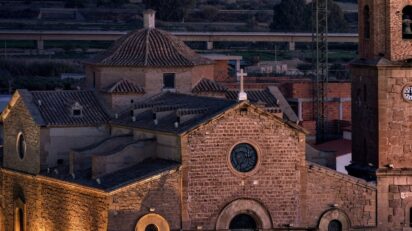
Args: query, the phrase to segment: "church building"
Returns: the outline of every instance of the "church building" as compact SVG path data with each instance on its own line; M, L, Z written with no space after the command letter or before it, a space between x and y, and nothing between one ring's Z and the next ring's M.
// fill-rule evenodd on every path
M354 86L353 91L358 103L353 103L354 125L353 137L355 160L348 170L357 177L346 175L306 160L305 155L307 132L299 126L276 88L252 91L230 91L214 80L215 67L213 62L197 54L176 38L164 31L154 28L154 11L145 12L145 28L132 32L119 40L103 54L86 63L87 86L82 90L62 91L39 91L17 90L1 116L4 126L4 151L0 176L0 230L15 231L91 231L245 230L309 230L332 231L365 230L412 230L410 220L412 185L412 171L409 167L410 135L409 84L409 60L412 56L412 40L408 40L407 21L408 3L412 5L412 0L394 1L360 0L362 12L361 29L361 58L352 65Z

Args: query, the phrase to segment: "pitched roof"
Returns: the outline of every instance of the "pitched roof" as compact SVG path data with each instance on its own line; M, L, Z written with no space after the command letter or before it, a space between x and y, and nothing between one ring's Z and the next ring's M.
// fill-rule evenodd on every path
M261 103L265 104L266 107L278 107L277 99L272 95L268 89L263 89L265 90L246 90L245 92L247 93L248 99L251 103ZM239 90L230 90L226 92L226 98L232 100L236 100L238 97Z
M238 104L237 101L207 97L189 95L167 92L161 94L134 105L134 118L131 116L130 111L119 116L118 119L111 121L112 124L117 125L134 127L146 129L163 131L180 134L193 128L217 115L233 106ZM176 128L175 124L178 120L180 122Z
M113 84L112 86L108 87L106 91L104 92L115 94L127 94L131 93L138 94L144 94L145 92L143 88L127 80L123 79Z
M198 83L192 90L193 93L210 92L226 92L227 90L227 88L221 85L215 81L213 80L202 78Z
M48 126L93 126L105 123L109 120L109 116L98 100L94 92L90 91L35 91L19 90L19 92L29 110L33 112L32 114L36 116L35 120L39 125ZM82 108L82 114L79 116L73 116L72 109L75 105Z
M145 28L129 33L121 38L110 48L90 62L90 63L98 65L117 66L152 67L182 67L209 64L214 62L199 55L176 37L164 31L154 28Z
M94 188L102 190L109 192L123 187L149 178L155 175L162 174L167 174L168 172L172 172L181 165L177 162L168 160L160 159L147 159L137 164L132 166L101 177L100 178L100 184L95 180L91 179L91 169L86 170L77 172L74 180L68 169L59 169L59 174L57 175L52 171L48 173L46 170L42 171L41 174L43 176L49 177Z

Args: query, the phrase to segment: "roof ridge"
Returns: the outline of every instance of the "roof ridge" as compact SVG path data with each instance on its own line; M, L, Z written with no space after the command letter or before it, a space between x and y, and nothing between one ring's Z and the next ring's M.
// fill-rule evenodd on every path
M145 43L145 52L144 65L146 66L148 65L149 53L150 49L150 45L149 41L151 29L149 29L151 28L147 29L147 32L145 40L146 40Z

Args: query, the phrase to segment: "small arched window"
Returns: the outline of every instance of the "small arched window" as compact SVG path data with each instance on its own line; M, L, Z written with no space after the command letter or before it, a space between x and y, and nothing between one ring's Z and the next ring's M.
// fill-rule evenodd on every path
M14 231L24 231L24 212L22 208L16 208L15 213L15 220Z
M23 159L25 155L26 151L27 148L25 139L23 133L20 132L17 137L17 152L19 156L20 159Z
M412 6L407 6L403 9L402 14L402 37L405 39L412 39Z
M150 224L146 226L145 231L159 231L157 226L153 224Z
M369 6L365 6L363 14L364 26L364 37L367 39L371 38L370 37L371 24L370 23L370 11Z
M328 231L342 231L342 223L340 221L336 220L332 220L329 224L328 227Z

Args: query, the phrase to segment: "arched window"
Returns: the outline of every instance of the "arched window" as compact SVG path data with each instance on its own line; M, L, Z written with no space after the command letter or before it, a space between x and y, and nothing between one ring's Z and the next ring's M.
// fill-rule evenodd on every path
M255 219L251 216L247 214L238 214L240 215L236 215L231 221L229 227L230 230L244 230L242 231L249 230L255 230L257 229L257 225Z
M409 208L409 227L412 227L412 208Z
M145 231L159 231L157 226L153 224L150 224L146 226Z
M402 14L402 37L405 39L412 39L412 6L407 6L403 9Z
M328 231L342 231L342 223L340 221L336 220L332 220L329 224L328 227Z
M15 220L14 231L24 231L24 212L22 208L16 208L15 213Z
M170 231L170 227L167 221L161 216L157 214L151 213L145 215L139 219L136 225L135 230L150 231Z
M19 156L20 159L23 159L25 155L26 151L27 148L25 139L23 133L20 132L17 137L17 152Z
M370 37L370 28L371 30L370 21L370 11L369 6L365 6L363 14L364 20L364 37L367 39L371 38Z

